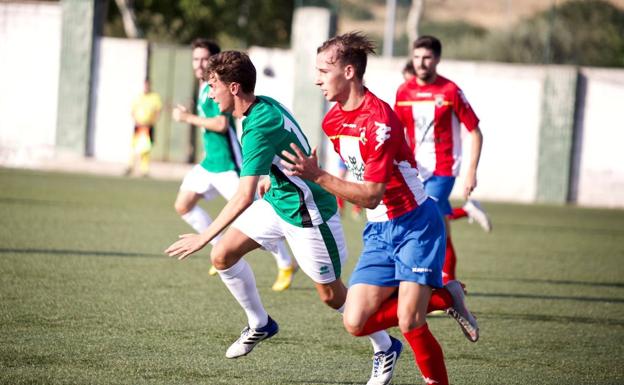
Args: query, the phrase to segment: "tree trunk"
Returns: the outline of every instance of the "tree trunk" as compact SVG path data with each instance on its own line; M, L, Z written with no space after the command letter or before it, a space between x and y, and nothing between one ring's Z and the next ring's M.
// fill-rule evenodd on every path
M125 33L128 38L138 38L142 37L142 32L138 26L134 9L134 4L133 0L115 0L117 6L120 11L122 18Z
M411 6L407 16L406 27L408 39L408 51L411 56L412 47L412 43L418 38L419 34L418 30L421 17L424 11L424 0L412 0Z

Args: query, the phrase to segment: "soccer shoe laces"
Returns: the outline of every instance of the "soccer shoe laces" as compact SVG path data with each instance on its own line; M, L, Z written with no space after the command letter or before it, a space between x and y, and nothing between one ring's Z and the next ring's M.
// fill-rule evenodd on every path
M390 370L392 370L392 367L396 358L396 354L394 352L390 354L386 354L385 352L378 352L373 355L373 378L376 378L382 375L385 375Z
M384 352L385 351L376 352L373 356L373 367L371 377L367 383L367 385L387 385L391 382L396 362L398 361L402 348L400 341L396 340L392 337L390 337L393 343L388 351Z

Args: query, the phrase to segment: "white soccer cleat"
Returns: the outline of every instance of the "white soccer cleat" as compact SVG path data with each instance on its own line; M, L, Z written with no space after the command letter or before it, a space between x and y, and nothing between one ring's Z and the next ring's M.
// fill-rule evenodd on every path
M456 320L465 336L472 342L476 342L479 338L479 328L476 319L465 306L463 289L459 281L453 280L448 282L445 286L451 295L453 300L453 306L447 309L446 310L447 314Z
M226 352L226 358L237 358L246 355L251 352L258 343L275 335L279 330L278 324L269 316L267 325L261 328L255 329L251 328L248 326L244 328L238 340L229 347Z
M491 222L489 217L478 201L474 200L468 200L463 207L467 214L470 222L476 221L486 232L491 232L492 228Z
M391 336L390 337L392 343L388 351L382 352L376 352L373 357L373 367L371 377L367 383L367 385L387 385L391 382L396 363L402 351L403 345L399 340Z

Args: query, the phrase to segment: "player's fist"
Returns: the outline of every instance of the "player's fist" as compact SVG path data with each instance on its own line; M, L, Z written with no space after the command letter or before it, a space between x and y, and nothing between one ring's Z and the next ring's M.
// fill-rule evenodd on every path
M172 115L173 119L177 122L184 122L185 119L187 115L188 111L185 107L179 104L177 106L173 108Z

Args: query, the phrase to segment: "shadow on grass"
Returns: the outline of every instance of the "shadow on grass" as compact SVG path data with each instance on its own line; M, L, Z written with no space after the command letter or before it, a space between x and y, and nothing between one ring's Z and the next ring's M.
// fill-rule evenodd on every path
M518 314L506 313L488 312L479 314L479 318L492 318L502 320L522 321L539 322L551 322L560 323L568 325L574 323L594 325L621 326L624 326L624 320L618 319L594 318L588 317L566 316L535 314Z
M477 279L487 281L512 282L534 283L541 284L566 285L591 286L599 287L603 287L624 288L624 282L595 282L579 281L565 280L543 279L521 278L503 278L481 277L472 277L473 279Z
M161 258L166 257L165 253L161 254L137 253L131 252L100 251L80 250L56 249L0 249L0 254L50 254L60 256L86 256L109 257L156 257Z
M572 301L595 302L618 303L624 303L624 299L620 298L598 297L563 296L556 296L539 294L539 295L534 294L502 293L470 293L469 296L474 297L499 298L522 299L549 300L568 300Z
M6 198L0 198L0 204L6 203L11 204L18 204L32 206L53 206L76 207L91 207L93 203L89 202L63 201L48 199L19 198L4 197Z
M327 384L346 385L362 385L362 382L346 382L327 380L321 380L319 381L315 380L311 381L309 380L305 380L301 379L303 380L289 380L289 383L298 384L306 384L313 385L311 384L317 385L315 384L323 385ZM397 385L413 385L413 383L404 383L394 382L393 380L392 384Z

